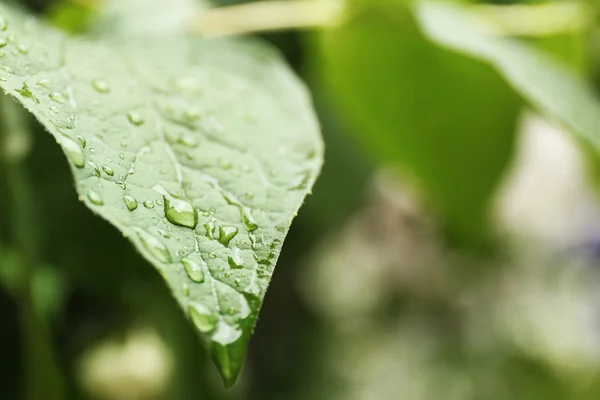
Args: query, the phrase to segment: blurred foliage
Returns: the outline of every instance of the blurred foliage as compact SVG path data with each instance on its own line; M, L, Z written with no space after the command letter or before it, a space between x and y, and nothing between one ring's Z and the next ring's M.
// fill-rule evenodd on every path
M424 400L451 399L597 399L600 395L600 277L598 271L600 213L591 171L577 169L584 157L597 163L599 114L596 99L600 75L598 1L466 1L454 2L496 29L495 33L472 31L463 43L476 43L475 50L455 41L457 30L437 38L424 25L411 1L356 1L345 24L317 32L296 31L259 34L277 47L311 88L327 147L326 162L320 178L289 233L260 316L240 383L226 393L199 342L159 277L115 230L87 210L77 199L66 162L49 134L31 120L33 141L16 139L9 154L21 153L21 172L29 176L37 213L38 261L30 278L35 310L41 315L65 380L66 398L119 399L391 399ZM4 152L0 189L0 275L0 399L35 398L27 389L26 349L45 340L26 336L19 290L27 280L21 272L12 200ZM559 29L551 26L542 34L525 33L531 26L497 28L505 10L536 12L538 5L587 6L586 19ZM101 8L101 2L28 0L21 2L72 34L87 30ZM523 183L518 197L527 207L499 212L514 215L508 234L494 207L514 180ZM530 145L546 162L521 163L522 139L536 129L542 131ZM521 112L535 108L535 117L552 125L522 123ZM516 43L522 58L507 58L506 42ZM540 183L554 188L550 199ZM244 1L222 0L220 6ZM529 53L542 62L533 66Z

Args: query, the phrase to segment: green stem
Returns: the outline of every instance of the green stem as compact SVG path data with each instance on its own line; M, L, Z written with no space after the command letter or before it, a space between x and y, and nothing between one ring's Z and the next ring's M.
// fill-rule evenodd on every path
M0 131L0 141L1 159L9 197L8 201L10 222L14 244L18 251L21 271L21 286L18 292L22 333L24 337L24 384L23 399L28 400L59 400L65 397L64 385L48 329L35 305L34 292L35 267L39 260L39 240L36 222L36 202L31 181L22 162L26 151L17 152L19 145L14 147L14 143L27 142L29 133L22 109L7 96L0 94L0 109L2 125Z

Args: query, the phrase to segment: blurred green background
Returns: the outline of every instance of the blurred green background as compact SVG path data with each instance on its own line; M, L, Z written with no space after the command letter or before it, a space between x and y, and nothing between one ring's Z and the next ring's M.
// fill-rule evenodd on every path
M25 189L36 204L37 267L33 273L33 300L42 319L31 321L20 297L21 275L14 246L18 230L11 222L11 204L5 176L0 179L0 332L0 399L47 398L126 400L181 399L342 399L347 400L600 399L600 204L597 198L597 157L589 144L579 141L551 115L539 113L525 101L528 97L490 64L440 45L423 33L410 1L352 0L344 23L330 28L259 34L278 48L311 90L327 149L323 172L290 231L268 292L239 383L226 392L217 373L159 275L112 226L92 214L77 198L66 161L51 137L30 119L35 134L22 171L33 183ZM592 1L520 1L460 2L467 11L495 28L491 35L509 38L549 57L565 75L578 77L593 91L600 89L600 3ZM102 1L30 0L20 1L53 24L75 33L86 31ZM64 380L65 388L52 393L35 393L36 380ZM59 368L42 359L29 358L54 352ZM223 6L240 2L224 0L214 2Z

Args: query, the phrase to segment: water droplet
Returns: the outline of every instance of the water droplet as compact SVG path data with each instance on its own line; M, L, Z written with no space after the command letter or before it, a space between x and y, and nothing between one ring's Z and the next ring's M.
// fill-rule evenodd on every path
M145 122L143 118L138 112L133 111L128 113L127 112L127 117L130 123L131 123L136 126L140 126L141 125Z
M129 211L133 211L138 208L138 203L136 199L134 197L127 195L126 195L122 198L126 206Z
M228 262L231 268L238 269L243 268L244 266L244 261L242 257L241 258L240 250L237 248L233 248L230 253L228 257Z
M204 282L204 273L202 264L188 258L180 260L183 266L187 275L193 282L200 283ZM204 261L201 262L204 263Z
M211 221L208 222L204 224L205 232L205 236L209 239L213 240L215 236L216 228L213 222Z
M98 92L103 93L107 93L111 91L110 86L106 80L102 79L97 79L92 82L92 84L93 88Z
M228 246L229 242L236 236L238 232L238 228L234 227L219 226L219 237L218 241L225 246Z
M232 168L232 164L230 162L219 159L217 163L221 169L225 170L229 170Z
M162 197L164 198L164 209L165 215L168 221L176 225L188 227L193 229L197 224L198 218L196 210L190 202L172 195Z
M89 188L86 194L88 200L93 204L97 206L102 206L104 203L100 195L96 192Z
M102 169L107 175L112 176L114 175L114 171L111 167L104 165L106 166L102 166Z
M185 296L189 296L190 290L189 291L189 286L187 282L184 282L182 285L182 294Z
M144 207L148 209L151 209L155 207L154 202L150 200L147 200L143 202Z
M21 45L17 45L17 48L18 52L24 55L28 54L28 50L29 51L27 46L20 44Z
M198 146L198 142L193 136L188 134L184 134L178 139L178 143L182 144L184 146L194 148Z
M120 188L124 190L126 189L126 185L125 182L121 181L115 181L115 185L116 183Z
M244 196L247 200L251 200L255 197L254 196L251 192L246 192L244 195Z
M39 86L46 88L50 88L51 86L51 81L48 79L44 78L39 80L38 80L36 84Z
M243 213L242 217L243 223L248 232L252 232L257 229L259 227L257 223L250 212L251 211L245 210Z
M6 66L2 66L0 69L1 69L5 72L9 74L14 74L14 72L10 67Z
M156 205L161 206L163 205L163 201L159 199L160 200L156 200Z
M0 48L5 47L8 43L7 39L5 38L0 38Z
M193 323L200 332L207 333L213 331L216 327L218 320L217 316L213 313L205 306L198 303L194 303L188 307L188 311Z
M55 105L51 105L50 107L49 105L49 111L53 114L54 114L58 113L59 109Z
M215 257L216 259L216 254L213 252L209 252L208 255L209 257L214 259Z
M85 154L82 148L79 143L72 139L65 136L60 138L60 143L68 159L72 162L75 167L79 168L83 168L85 165Z
M76 136L76 137L80 144L81 144L82 148L85 148L87 144L86 140L83 136L79 135Z
M184 112L183 116L188 122L192 122L198 120L200 117L200 113L195 109L186 109Z
M137 234L140 240L143 247L154 257L160 262L170 264L172 261L171 256L168 250L164 244L156 237L142 230L136 229Z
M50 99L58 103L63 104L66 102L66 99L63 93L59 92L53 92L49 94Z
M99 168L97 164L95 162L91 161L89 161L88 164L92 169L93 174L97 176L97 177L101 177L101 173Z
M6 31L8 27L8 25L6 19L2 16L0 16L0 31Z

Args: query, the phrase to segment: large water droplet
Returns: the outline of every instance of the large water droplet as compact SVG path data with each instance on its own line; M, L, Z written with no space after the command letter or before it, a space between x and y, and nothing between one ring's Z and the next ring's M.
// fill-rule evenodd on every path
M172 260L170 253L164 244L161 240L154 236L142 230L136 229L136 232L140 240L143 247L154 257L160 262L170 264Z
M104 202L102 198L98 193L91 189L88 189L87 193L86 194L87 199L93 204L97 206L101 206L105 203Z
M205 263L202 259L201 264L190 258L181 259L181 262L184 267L185 271L188 276L193 282L200 283L204 282L204 273L203 266Z
M131 123L136 126L140 126L141 125L145 122L142 116L138 112L132 111L128 113L127 112L127 117L130 123Z
M205 306L198 303L194 303L188 307L188 311L193 323L200 332L207 333L213 331L216 327L218 321L218 317L213 313Z
M80 168L84 168L86 158L85 153L79 143L72 139L65 136L60 138L60 143L68 159L72 162L75 167Z
M196 210L190 202L172 195L164 196L164 207L165 215L168 221L176 225L188 227L193 229L197 224L198 218Z
M92 82L92 84L93 88L98 92L102 93L106 93L110 92L110 86L106 80L102 79L97 79Z
M238 248L233 248L230 253L228 257L228 262L231 268L238 269L240 269L244 267L244 261Z
M129 211L133 211L138 208L138 203L136 199L134 197L127 195L125 196L123 196L123 200L126 206Z
M238 232L238 228L234 227L220 226L219 229L219 237L218 241L225 246L228 246L229 242L236 236Z
M59 92L53 92L49 94L49 98L54 101L58 103L62 104L66 102L66 98L63 93Z

